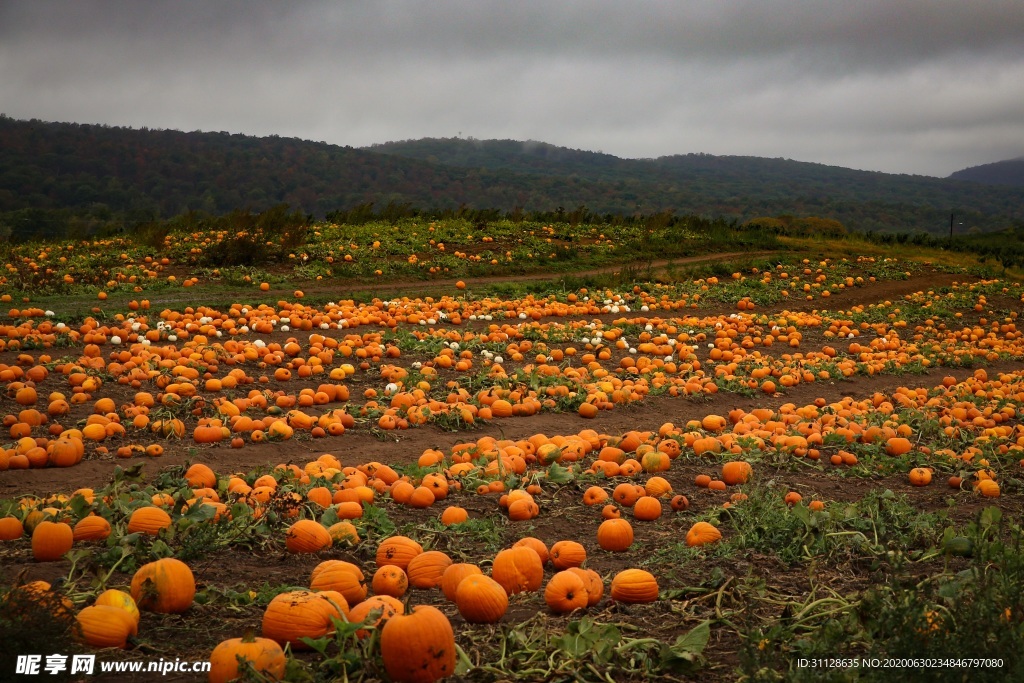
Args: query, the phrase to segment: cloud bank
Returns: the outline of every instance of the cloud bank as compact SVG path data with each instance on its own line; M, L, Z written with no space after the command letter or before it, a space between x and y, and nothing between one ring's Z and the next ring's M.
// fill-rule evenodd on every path
M532 139L635 158L692 152L782 157L865 169L944 176L959 168L1024 155L1024 2L860 1L848 4L799 1L647 2L343 2L309 1L144 2L9 0L0 5L0 112L19 118L298 137L354 146L425 136Z

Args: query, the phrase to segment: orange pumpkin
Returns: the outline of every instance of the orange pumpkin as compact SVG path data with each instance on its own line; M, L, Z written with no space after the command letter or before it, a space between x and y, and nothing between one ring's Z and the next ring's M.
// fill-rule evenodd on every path
M149 535L157 535L160 530L170 527L172 521L168 513L159 507L153 506L144 506L133 511L129 519L127 530L130 533L141 533Z
M590 486L585 492L583 496L583 504L590 506L602 504L608 499L608 494L606 490L597 486Z
M687 497L683 495L675 495L670 502L671 509L678 512L687 510L689 507L689 501Z
M10 516L0 518L0 541L14 540L20 538L24 532L24 527L21 521L15 517Z
M60 559L73 548L74 536L72 528L67 523L45 520L38 523L32 533L32 544L33 556L36 561L55 561Z
M348 618L351 623L358 623L363 622L373 626L378 627L392 617L396 615L404 614L405 608L402 602L393 597L381 595L370 597L351 608ZM359 629L356 633L357 637L361 639L370 634L364 629ZM374 619L373 614L378 614Z
M83 442L79 439L65 438L59 438L52 441L47 444L46 450L50 464L59 467L68 467L79 463L82 459L85 449Z
M614 552L621 552L626 550L633 544L634 534L631 524L626 520L620 519L609 519L602 522L598 529L597 536L598 544L602 549Z
M122 648L126 647L128 639L137 633L138 627L137 623L128 612L109 605L94 605L82 609L76 617L82 639L88 644L93 647L105 648L109 647Z
M892 437L887 440L885 446L886 453L893 456L898 456L909 452L913 449L913 445L911 441L904 437Z
M645 485L646 494L656 498L660 498L669 494L672 492L672 485L666 480L659 476L654 476L649 479Z
M137 625L141 618L140 612L134 600L129 593L115 589L108 589L96 597L95 605L102 605L111 606L122 610L132 617L132 618Z
M193 488L216 488L217 480L216 475L211 468L204 464L200 463L195 463L189 467L185 474L185 478Z
M590 598L587 585L581 577L572 571L565 570L557 573L550 579L545 589L544 595L545 601L551 611L557 614L563 614L587 607Z
M686 535L686 544L691 547L699 547L720 540L722 536L720 531L714 526L706 522L696 522L688 531Z
M586 560L587 556L586 551L583 545L578 542L567 540L557 542L551 547L550 556L553 565L556 569L563 570L572 567L580 567Z
M595 571L591 569L574 568L566 570L575 574L583 580L588 592L588 602L587 606L593 606L597 604L603 596L604 590L603 578Z
M408 567L410 561L416 556L423 552L422 546L412 539L404 536L394 536L384 540L378 547L376 555L376 562L379 567L390 564L397 566L404 570Z
M912 468L908 474L908 478L911 485L920 487L921 486L925 486L931 483L932 477L931 469L926 468Z
M628 483L622 483L615 487L612 496L613 500L620 505L628 507L633 506L638 498L642 495L637 489L636 485Z
M144 565L136 571L131 582L131 595L140 609L160 613L179 613L188 610L194 600L195 592L195 580L190 568L182 561L172 558L166 558Z
M746 483L753 472L751 466L747 461L733 461L724 464L722 467L722 479L728 486L737 485Z
M993 498L1000 497L1001 493L1000 487L998 483L991 479L986 479L978 482L976 488L977 491L983 495L981 496Z
M86 541L101 541L107 538L111 535L111 523L98 515L90 515L79 520L74 529L75 542Z
M519 547L523 546L531 548L536 551L541 560L542 565L547 564L549 557L549 550L545 544L540 539L533 537L524 537L514 543L512 547Z
M224 436L224 432L221 427L207 426L197 426L193 433L193 438L196 443L203 444L208 444L217 443L223 440Z
M508 593L498 582L482 574L475 574L471 573L458 583L455 593L455 603L461 615L470 623L497 623L505 613L508 607Z
M408 590L409 582L406 572L401 567L394 565L384 565L377 569L372 580L372 587L375 594L380 595L385 595L397 598L401 598Z
M282 645L289 643L293 649L310 649L301 639L306 638L318 638L334 631L334 619L345 619L350 611L343 595L334 591L326 591L316 592L300 590L280 593L269 603L264 613L262 623L262 635Z
M656 601L659 595L659 588L655 577L647 571L636 569L627 569L618 573L613 579L611 586L611 597L615 600L628 603L646 603Z
M469 576L473 575L482 574L481 569L476 565L468 563L455 563L447 567L442 574L441 585L442 590L447 600L454 603L458 586L461 581Z
M496 556L492 564L492 576L505 590L509 595L525 591L530 592L538 590L543 580L543 567L539 555L532 548L521 546L500 551Z
M659 518L662 513L662 505L658 498L650 496L643 496L638 498L633 508L634 516L637 520L644 521L652 521Z
M358 566L349 562L338 560L327 560L317 565L312 571L310 579L310 588L315 591L335 591L343 595L348 605L354 605L359 603L366 597L367 587L364 574Z
M407 573L410 585L415 588L426 589L440 586L444 572L452 563L451 558L443 552L437 551L426 551L415 556L408 564Z
M314 553L331 546L333 541L327 529L316 521L303 519L297 521L288 529L285 540L288 551L292 553Z
M252 670L262 677L271 680L283 679L287 662L285 654L278 643L268 638L258 638L250 633L242 638L234 638L223 641L216 646L210 656L210 668L208 676L209 683L226 683L242 676L245 671Z
M434 681L450 676L454 671L456 660L454 633L447 617L434 607L419 605L409 615L397 615L388 620L382 629L380 647L385 669L392 680L398 683L420 683Z
M448 506L443 512L441 516L441 522L446 526L450 526L456 524L460 524L468 520L468 513L466 509L456 506Z

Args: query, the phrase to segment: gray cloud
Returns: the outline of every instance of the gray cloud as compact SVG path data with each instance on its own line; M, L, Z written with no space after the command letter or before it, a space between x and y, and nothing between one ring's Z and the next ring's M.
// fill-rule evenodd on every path
M945 175L957 168L1024 154L1024 2L899 1L569 2L133 2L8 0L0 4L0 110L15 117L301 137L353 145L416 137L465 135L538 140L637 158L689 152L778 156L877 170Z

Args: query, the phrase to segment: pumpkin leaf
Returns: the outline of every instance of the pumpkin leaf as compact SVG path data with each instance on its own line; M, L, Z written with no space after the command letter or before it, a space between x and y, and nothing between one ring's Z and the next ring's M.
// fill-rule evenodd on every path
M247 504L243 502L236 502L230 508L230 519L236 520L251 517L252 513L252 508Z
M979 518L979 522L983 530L998 525L1002 518L1002 512L998 507L990 506L981 511Z
M663 645L661 653L661 665L677 672L691 671L698 663L700 658L710 639L710 622L705 621L679 637L671 646Z
M363 536L385 538L395 535L397 532L397 527L394 522L390 519L385 509L376 505L368 504L364 504L364 511L363 516L356 521L357 528Z
M322 525L328 528L339 521L336 509L333 506L328 508L321 517L320 522Z
M709 642L710 636L710 621L704 621L684 635L679 636L671 647L672 651L678 655L690 654L695 656L701 654Z
M456 666L454 671L454 675L460 676L464 675L474 668L474 666L465 651L456 643L456 649L457 657Z
M150 549L151 553L156 557L161 558L174 556L174 551L169 547L165 541L161 539L157 539L152 545Z
M575 622L571 622L566 632L558 641L559 648L574 659L590 654L597 662L608 662L614 654L615 648L621 640L621 632L617 627L611 624L598 624L588 617Z
M88 558L92 553L88 550L70 550L65 556L71 563L73 567L80 561Z
M212 505L200 504L195 504L190 506L186 513L182 517L182 519L187 519L194 522L205 522L213 519L218 510Z
M68 506L74 518L80 518L85 516L92 506L85 498L82 494L75 494L69 501Z
M121 545L135 545L139 540L141 536L141 532L134 532L136 533L127 534L121 537L120 540Z
M802 505L795 505L791 510L791 514L802 522L807 526L810 527L810 513L809 509Z
M327 646L333 641L333 638L323 637L318 638L302 637L299 640L314 650L322 655L326 655Z
M548 469L546 475L547 480L555 484L566 484L572 482L575 477L568 469L562 466L557 463L553 463Z
M284 680L303 683L314 680L306 663L293 657L288 657L287 660Z
M137 463L129 467L123 468L119 465L115 467L112 477L112 481L115 485L126 480L140 480L143 463Z

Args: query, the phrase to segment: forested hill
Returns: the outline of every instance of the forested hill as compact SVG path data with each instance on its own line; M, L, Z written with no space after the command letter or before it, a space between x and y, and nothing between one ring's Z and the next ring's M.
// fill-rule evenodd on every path
M427 204L442 197L432 197L432 187L439 186L453 195L452 202L464 199L452 190L468 176L464 170L435 167L429 164L322 143L276 137L255 137L236 134L187 132L13 120L0 117L0 212L29 209L97 209L134 215L167 217L191 210L220 214L238 209L260 210L284 202L301 211L318 214L367 201L407 200ZM496 195L495 202L507 199Z
M154 218L166 218L188 211L222 214L237 209L263 210L282 203L315 216L371 203L379 210L389 204L431 210L469 208L537 211L574 210L583 205L593 214L693 213L739 220L784 214L838 219L850 229L887 231L920 230L942 232L953 208L964 224L990 230L1024 219L1024 189L976 185L960 181L871 173L775 159L689 155L647 160L630 160L542 144L510 141L423 140L356 149L297 139L15 120L0 115L0 232L17 238L86 233L121 225L128 229Z
M1024 187L1024 157L966 168L951 174L950 178L988 184Z
M637 183L666 192L697 210L729 215L738 210L742 215L811 214L838 219L850 228L865 230L921 230L940 233L948 224L951 211L967 219L964 223L988 230L1024 219L1024 191L1014 188L996 188L925 176L887 174L776 158L691 154L660 157L656 159L623 159L607 154L568 149L533 141L445 139L425 139L373 145L370 150L448 165L617 183Z

